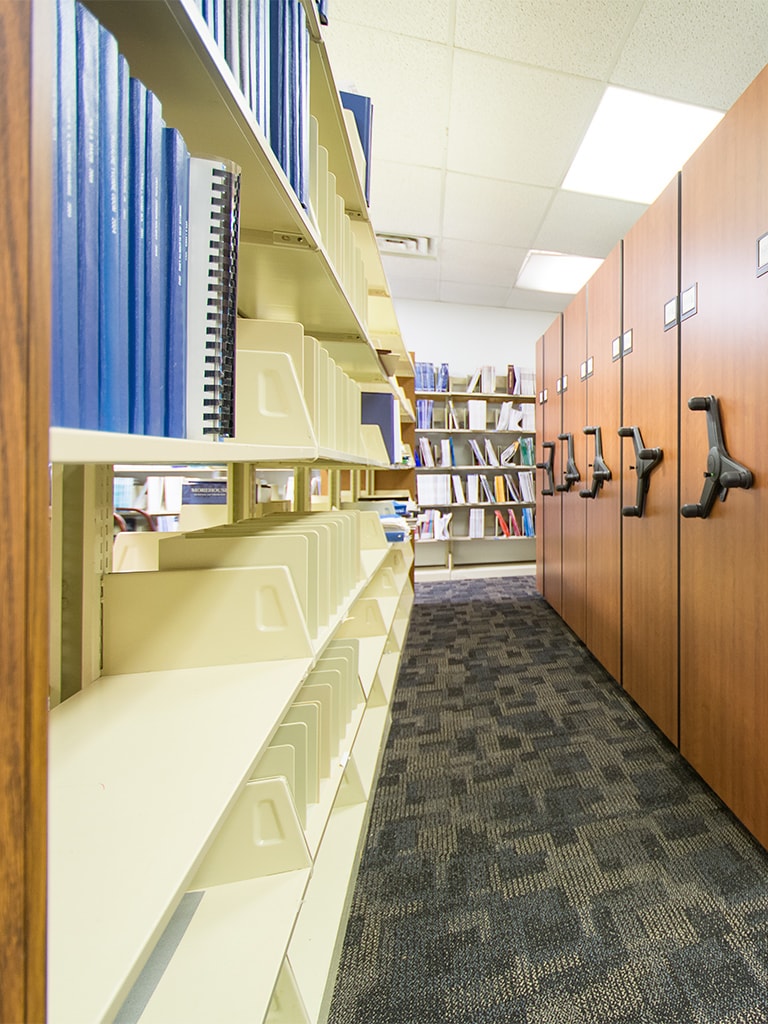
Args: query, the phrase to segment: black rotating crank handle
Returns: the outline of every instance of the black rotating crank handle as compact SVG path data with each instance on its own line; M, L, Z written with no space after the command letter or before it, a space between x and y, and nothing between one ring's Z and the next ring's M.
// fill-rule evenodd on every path
M694 411L705 411L707 415L707 423L709 447L706 470L704 474L705 481L699 503L682 505L681 516L688 518L707 518L717 496L722 502L726 499L728 490L732 488L750 489L754 478L750 471L731 457L726 450L722 430L718 400L714 395L702 397L693 397L688 400L688 408Z
M626 506L622 508L622 515L626 517L643 517L645 502L650 482L650 474L662 460L663 452L661 448L645 448L639 427L620 427L618 433L622 437L632 437L635 453L635 467L637 475L637 483L636 502L634 506Z
M569 491L573 483L579 481L581 477L575 462L574 442L572 433L562 433L558 435L558 440L563 441L567 441L567 460L565 473L563 474L565 483L557 485L556 489L559 493Z
M554 466L555 442L542 442L543 449L548 450L546 461L536 463L536 468L544 470L547 475L547 487L541 489L540 494L550 496L554 494Z
M603 459L601 426L585 426L583 429L584 435L595 435L595 451L593 464L592 482L590 488L581 490L580 497L593 499L597 497L597 493L606 481L610 480L613 475Z

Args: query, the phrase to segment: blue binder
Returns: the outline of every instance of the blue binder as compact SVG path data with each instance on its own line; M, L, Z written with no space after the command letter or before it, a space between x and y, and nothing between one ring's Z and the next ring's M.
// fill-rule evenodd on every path
M79 359L78 364L79 382L80 426L89 429L99 429L99 330L100 314L99 291L100 286L99 225L99 118L100 102L99 79L99 23L87 8L77 5L78 136L77 157L78 201L78 248Z
M140 434L145 432L145 409L144 396L145 374L145 233L146 161L147 89L139 80L132 78L130 82L129 101L129 133L130 155L128 289L130 297L128 323L130 432Z
M53 239L51 385L51 424L57 426L76 427L80 425L79 401L78 232L77 149L77 64L76 17L74 0L57 0L57 56L54 154L55 166L53 205Z
M127 350L123 345L120 311L120 107L117 39L101 25L99 31L100 60L99 65L100 100L99 119L99 256L100 276L99 299L99 428L108 431L128 431L128 367Z
M154 93L147 91L146 143L145 252L145 371L144 390L145 412L145 434L163 437L166 425L166 349L167 327L166 303L167 285L167 195L164 179L164 125L160 101Z
M165 434L171 437L186 437L186 383L187 319L187 259L189 176L189 155L182 136L175 128L165 128L166 187L168 199L168 214L167 227L168 239L167 312L166 415Z

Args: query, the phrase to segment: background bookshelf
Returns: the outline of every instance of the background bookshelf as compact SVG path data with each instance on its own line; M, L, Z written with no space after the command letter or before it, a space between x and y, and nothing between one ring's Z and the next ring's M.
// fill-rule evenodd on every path
M341 510L344 482L360 497L378 489L373 473L396 473L378 426L360 424L361 391L389 393L407 438L413 430L413 363L403 345L366 205L359 167L313 2L302 2L310 64L305 97L311 117L309 204L302 201L252 109L226 52L193 0L158 0L137 10L134 0L93 0L85 5L114 37L131 70L159 98L166 123L178 129L192 153L215 153L242 168L238 299L237 426L234 439L211 441L53 427L36 458L50 464L51 581L50 590L50 712L47 1020L100 1021L124 1014L141 1021L236 1019L314 1022L325 1018L413 600L411 543L388 543L377 510L357 501ZM115 478L177 477L220 480L227 494L206 527L189 532L125 531L114 541ZM291 502L261 503L258 485L271 473L292 478ZM45 785L38 777L33 808L38 825L45 819ZM37 734L25 742L36 755L46 728L38 712ZM2 1019L42 1019L43 1015L9 1008ZM323 502L313 501L313 477L323 479ZM35 894L41 901L47 880L37 877ZM30 492L45 513L43 488ZM38 970L37 997L45 990Z
M471 377L448 377L446 391L416 390L414 394L417 413L415 435L417 500L419 507L419 526L415 546L417 566L429 567L535 561L534 398L529 380L523 373L515 383L515 393L507 392L508 380L492 373L485 392L467 390Z

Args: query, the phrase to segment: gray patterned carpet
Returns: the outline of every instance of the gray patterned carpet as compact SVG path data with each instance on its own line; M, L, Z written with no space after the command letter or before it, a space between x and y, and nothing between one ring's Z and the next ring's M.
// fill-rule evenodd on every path
M355 893L329 1020L333 1024L694 1024L755 1024L768 1021L768 857L536 593L532 577L417 584L414 612L395 697L392 726Z

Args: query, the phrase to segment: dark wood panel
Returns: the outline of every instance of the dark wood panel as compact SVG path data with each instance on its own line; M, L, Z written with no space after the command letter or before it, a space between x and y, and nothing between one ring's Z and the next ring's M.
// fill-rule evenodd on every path
M678 647L677 636L679 495L678 490L678 327L664 331L664 305L678 293L678 180L677 176L624 238L624 330L632 330L633 352L624 359L624 426L639 426L645 446L663 449L662 462L652 471L643 517L623 519L623 686L672 742L678 743ZM637 480L632 440L624 439L623 504L635 505Z
M582 289L570 303L563 315L563 377L567 379L567 386L563 394L563 433L573 434L575 460L581 479L562 494L562 617L574 632L586 643L586 503L578 494L584 484L587 462L586 438L582 429L587 423L587 383L580 380L580 365L586 358L587 322L586 289ZM558 466L564 470L567 455L566 442L561 442L558 453Z
M48 400L50 184L50 69L54 67L49 32L54 16L47 4L0 4L0 65L4 84L0 94L0 173L4 186L0 217L3 245L0 254L0 307L3 312L3 367L0 379L0 500L4 513L0 590L0 792L0 1021L43 1021L45 1014L45 875L47 650L48 646L47 593L48 580L47 463ZM32 90L30 65L41 68ZM32 59L33 16L36 23L35 63Z
M601 427L603 458L612 475L597 492L596 498L585 499L587 520L586 577L586 642L591 652L618 681L621 677L621 451L618 429L621 424L621 358L613 359L614 344L621 336L621 308L622 254L620 243L612 251L587 284L587 352L591 374L587 380L587 418L589 425ZM582 491L591 489L596 437L587 438L588 459Z
M540 591L556 612L560 615L562 608L562 497L559 491L547 496L541 493L547 481L547 475L539 470L537 477L537 550L541 556L537 561L538 586ZM560 478L561 465L560 452L560 442L556 439L561 430L562 403L557 391L557 382L561 375L562 355L562 316L557 316L540 341L538 350L541 354L541 367L537 380L541 381L539 390L546 390L546 403L537 405L537 462L545 461L546 453L542 446L544 441L554 442L556 483Z
M768 845L768 651L763 631L768 620L768 445L768 404L765 399L768 363L765 333L768 316L768 276L756 277L756 240L768 230L768 191L764 185L768 162L768 71L762 72L686 166L682 178L682 287L698 284L698 312L682 323L681 496L685 504L699 501L708 447L705 414L687 409L688 398L713 394L719 399L725 442L732 456L754 473L753 489L731 491L725 503L716 502L709 518L681 520L681 751L763 844Z

